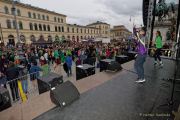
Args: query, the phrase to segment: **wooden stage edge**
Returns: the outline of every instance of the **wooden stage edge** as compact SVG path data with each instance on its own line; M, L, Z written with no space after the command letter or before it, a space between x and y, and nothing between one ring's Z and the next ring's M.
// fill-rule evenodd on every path
M35 97L28 99L28 101L24 103L14 105L8 109L1 112L0 113L0 120L31 120L42 114L55 107L55 105L51 102L50 97L50 92L45 92L47 93L44 93ZM73 82L73 83L77 88L81 94L106 82L113 79L115 77L120 76L127 73L128 72L121 70L123 71L115 72L101 72L86 78ZM123 68L126 68L131 69L133 66L134 61L130 61L122 65Z

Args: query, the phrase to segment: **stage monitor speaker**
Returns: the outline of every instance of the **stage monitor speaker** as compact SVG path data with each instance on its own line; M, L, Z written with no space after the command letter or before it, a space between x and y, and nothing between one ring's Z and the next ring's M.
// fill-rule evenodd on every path
M63 76L61 76L55 73L51 73L47 76L45 76L39 77L37 83L38 81L38 86L39 94L41 94L50 90L51 88L63 83Z
M11 107L11 101L10 96L8 90L3 87L0 87L0 112L10 107Z
M122 68L121 64L117 63L119 62L114 61L112 62L109 64L108 63L107 70L114 71L118 71L122 70Z
M61 106L59 107L64 108L66 106L79 99L80 95L79 91L78 90L70 81L68 81L64 82L64 83L57 86L53 88L51 88L50 95L51 101L58 106Z

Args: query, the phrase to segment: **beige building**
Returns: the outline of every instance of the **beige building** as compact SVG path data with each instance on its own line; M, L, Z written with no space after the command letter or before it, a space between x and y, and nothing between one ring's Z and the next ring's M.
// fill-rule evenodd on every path
M103 22L97 21L97 22L87 25L89 27L94 27L100 30L99 37L103 37L108 38L110 37L110 24L105 23Z
M114 26L111 30L111 39L114 40L120 40L121 41L126 39L132 34L124 25L120 25L118 26Z
M53 11L51 11L26 4L18 2L16 2L16 9L17 21L19 32L20 41L23 43L29 44L40 39L42 39L46 41L51 41L49 42L62 38L76 41L80 41L83 39L87 39L99 37L110 37L110 25L106 23L99 22L91 24L86 26L82 26L74 24L67 24L66 21L66 15L60 14ZM1 26L0 31L2 31L1 38L1 42L5 42L5 46L8 43L13 45L18 42L17 41L16 25L14 19L14 17L12 9L12 4L11 0L0 0L0 24Z

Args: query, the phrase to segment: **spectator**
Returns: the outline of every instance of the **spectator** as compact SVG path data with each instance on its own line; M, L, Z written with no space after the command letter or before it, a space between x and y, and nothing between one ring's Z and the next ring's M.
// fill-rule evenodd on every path
M9 83L10 87L13 100L13 101L18 100L19 100L18 88L17 79L19 75L18 69L19 70L15 65L13 62L10 62L6 72L7 80Z
M70 54L68 54L65 61L66 61L66 62L68 69L67 76L70 77L68 76L72 75L72 67L71 69L72 65L72 58Z

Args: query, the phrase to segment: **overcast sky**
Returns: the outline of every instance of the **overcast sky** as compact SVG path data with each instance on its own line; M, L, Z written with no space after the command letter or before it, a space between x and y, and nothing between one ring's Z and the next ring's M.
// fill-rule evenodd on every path
M106 22L110 24L112 25L110 26L117 25L124 25L130 30L132 29L132 25L134 20L135 24L139 25L143 24L142 19L142 0L20 0L21 2L29 4L50 10L67 15L67 22L71 24L75 24L86 25L93 22L100 21ZM130 16L132 16L131 19L131 23L130 20Z

